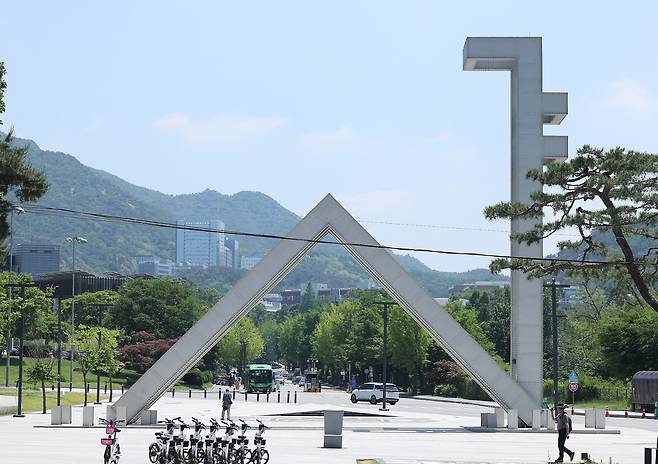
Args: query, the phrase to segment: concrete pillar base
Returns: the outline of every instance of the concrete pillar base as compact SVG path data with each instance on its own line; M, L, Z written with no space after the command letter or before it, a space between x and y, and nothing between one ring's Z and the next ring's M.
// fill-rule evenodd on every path
M92 406L85 406L87 407L83 407L83 418L82 425L85 427L91 427L95 425L94 422L94 407Z

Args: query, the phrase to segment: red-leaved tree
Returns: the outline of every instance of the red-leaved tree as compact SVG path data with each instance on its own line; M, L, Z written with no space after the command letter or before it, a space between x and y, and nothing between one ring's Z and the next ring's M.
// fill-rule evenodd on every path
M141 373L146 372L178 339L156 339L154 335L148 332L141 331L134 334L130 337L133 344L125 345L119 349L119 354L120 360L124 362L127 367Z

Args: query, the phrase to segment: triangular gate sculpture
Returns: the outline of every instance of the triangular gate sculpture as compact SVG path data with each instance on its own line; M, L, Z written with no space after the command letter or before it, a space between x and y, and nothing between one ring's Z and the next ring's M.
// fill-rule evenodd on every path
M126 419L134 421L141 412L152 405L186 373L244 316L302 259L315 244L307 240L320 240L329 233L383 286L391 297L412 316L453 359L472 376L485 391L505 409L518 409L519 419L529 425L532 421L532 410L539 407L525 390L501 368L481 346L422 288L413 279L390 254L387 250L380 248L378 243L331 195L327 195L287 236L296 240L282 240L182 337L116 402L115 407L126 407Z

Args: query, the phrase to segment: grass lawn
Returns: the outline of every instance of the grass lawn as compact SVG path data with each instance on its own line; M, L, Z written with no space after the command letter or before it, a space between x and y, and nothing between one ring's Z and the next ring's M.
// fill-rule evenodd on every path
M23 412L42 412L42 396L41 391L35 390L23 390ZM80 392L63 392L61 399L61 405L82 405L84 402L84 393ZM56 405L56 392L46 391L46 409L50 409ZM7 396L16 396L16 389L0 389L0 395ZM90 392L88 398L89 403L95 402L95 395ZM5 412L5 414L13 414L16 410ZM101 395L101 399L107 399L107 395Z
M122 384L132 384L142 375L133 370L123 368L112 380L113 388L116 390L120 389ZM13 355L10 359L10 386L15 386L18 378L19 357ZM68 388L69 384L70 364L70 360L62 359L62 388ZM73 388L83 388L83 377L81 372L77 368L77 362L74 361ZM6 358L2 356L0 367L0 385L5 385L5 374ZM28 357L24 357L24 362L23 375L27 377L27 371L34 363L33 359ZM201 387L186 384L180 380L176 385L176 389L190 389L197 390ZM96 375L93 373L88 373L87 378L91 390L95 390L96 380ZM102 392L106 383L109 387L109 378L105 376L101 375L100 381ZM203 386L208 389L212 387L211 383ZM54 362L54 372L56 375L56 359ZM28 387L27 380L24 385ZM49 388L50 384L45 387Z
M125 370L112 379L114 389L120 388L120 385L126 383L132 377L135 381L140 375L133 371ZM10 385L15 386L18 378L19 358L12 356L10 360ZM61 369L62 375L62 385L68 387L70 370L70 360L66 360L62 359L62 365ZM83 377L81 372L77 370L77 364L74 360L74 365L73 388L83 388ZM0 381L4 386L5 382L5 373L6 359L4 356L1 361L0 372ZM23 373L25 377L29 369L34 363L33 359L28 357L24 357L24 362ZM90 372L87 377L87 382L91 384L92 388L95 387L96 375ZM101 376L101 388L104 388L104 384L109 383L109 379L105 376ZM53 371L56 375L56 361L55 359Z
M622 411L626 409L630 410L630 405L624 400L588 400L590 401L578 402L577 400L574 406L576 410L577 409L598 408L603 409L607 407L611 410Z

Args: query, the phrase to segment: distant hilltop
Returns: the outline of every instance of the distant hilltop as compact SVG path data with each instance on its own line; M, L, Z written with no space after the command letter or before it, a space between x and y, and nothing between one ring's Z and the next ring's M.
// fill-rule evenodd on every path
M126 217L176 223L179 219L206 221L212 219L220 219L228 230L285 235L301 218L261 192L243 191L230 196L208 189L198 193L170 195L132 184L110 173L84 165L73 156L65 153L43 150L34 141L16 138L14 144L28 147L28 158L34 167L45 172L50 186L49 191L37 204ZM63 245L66 236L84 236L88 242L76 255L76 268L98 273L113 272L128 274L136 272L135 256L151 256L163 260L175 260L176 232L172 229L104 221L95 221L57 214L29 214L22 215L16 220L14 243L35 243ZM370 277L341 247L320 244L285 279L290 286L296 288L304 282L325 282L333 287L363 287ZM436 297L448 297L448 289L456 284L487 280L505 280L505 277L492 276L488 270L480 269L459 273L434 271L412 256L396 255L396 259L409 271ZM244 273L210 268L191 270L188 277L200 285L225 288ZM249 237L239 237L240 253L244 256L263 256L274 244L274 240ZM70 267L70 255L64 246L60 252L62 269Z

